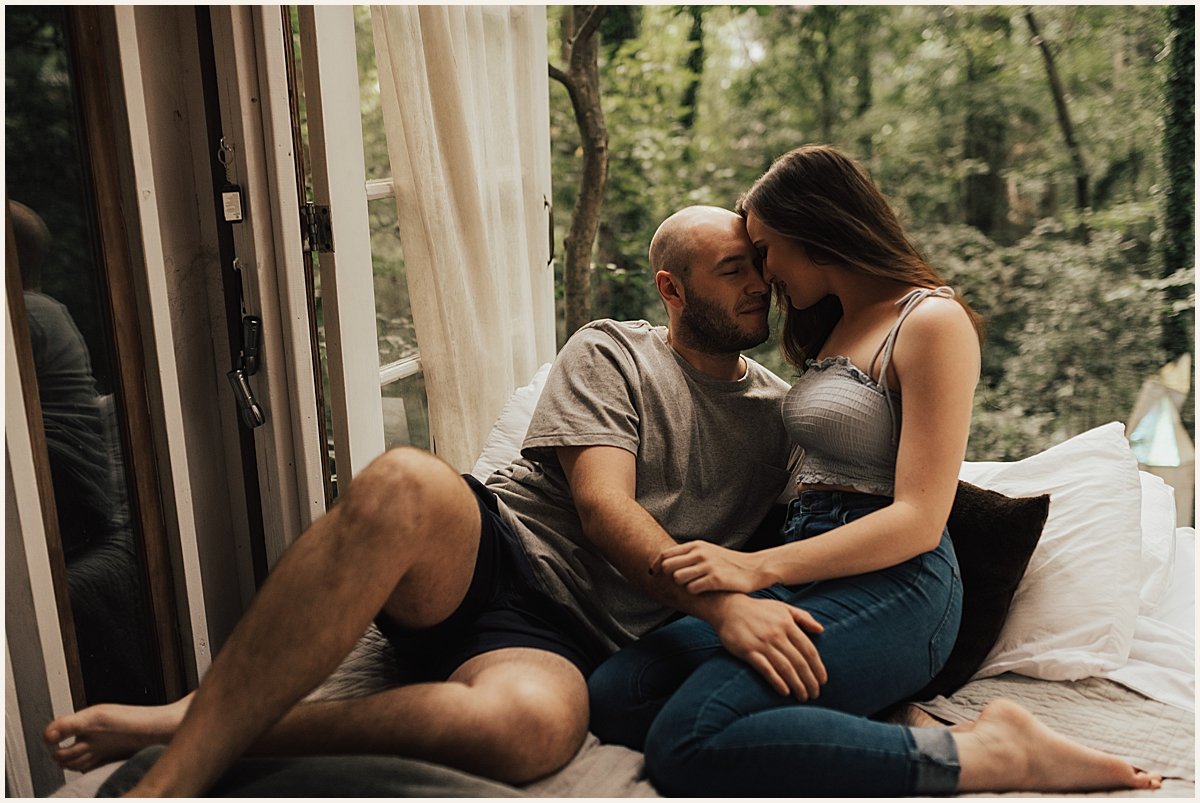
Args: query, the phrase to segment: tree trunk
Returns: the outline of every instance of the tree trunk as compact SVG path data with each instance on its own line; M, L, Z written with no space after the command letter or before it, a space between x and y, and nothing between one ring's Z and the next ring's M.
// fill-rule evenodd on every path
M1076 206L1081 212L1090 206L1089 190L1089 176L1085 166L1082 151L1076 138L1066 101L1065 94L1050 47L1040 34L1031 6L1027 7L1024 15L1035 43L1041 51L1060 126L1075 172L1076 194Z
M1169 7L1166 12L1169 22L1168 40L1170 49L1164 86L1163 157L1166 189L1165 193L1162 246L1162 269L1164 278L1195 265L1195 161L1195 8L1187 5ZM1164 323L1164 345L1169 357L1174 358L1194 349L1194 309L1173 313L1169 309ZM1168 289L1168 300L1173 303L1186 301L1190 287L1180 286ZM1194 412L1189 405L1184 414Z
M1007 220L1008 194L1002 174L1008 161L1009 147L1009 100L998 85L1003 62L999 54L1006 51L1012 33L1007 11L987 9L975 14L975 32L964 32L959 43L965 61L963 141L963 158L974 165L964 177L962 188L963 221L994 239L1001 235Z
M965 177L963 205L965 222L994 239L1007 211L1007 194L1001 174L1007 160L1007 135L1008 127L1006 110L989 101L988 94L985 88L982 92L971 92L968 99L964 125L964 158L984 164L987 169L971 172ZM967 84L983 87L992 80L999 68L967 49Z
M838 102L835 91L835 30L842 12L839 7L816 6L809 13L813 16L816 32L820 35L815 44L816 56L816 68L814 78L817 83L820 97L819 110L819 124L823 143L833 143L838 113Z
M694 127L698 103L698 96L702 78L705 55L703 37L703 6L688 6L687 11L691 17L692 23L687 40L694 45L686 63L689 74L689 79L682 98L683 112L680 121L681 126L689 131ZM685 157L690 161L690 147Z
M600 97L598 60L599 44L598 26L608 9L603 6L566 7L564 14L564 52L568 65L565 71L549 65L550 77L562 83L568 90L580 136L583 161L579 192L573 209L569 231L564 241L564 299L566 332L568 337L591 319L591 294L592 252L599 224L608 171L608 137ZM577 27L574 23L581 16L583 20Z
M873 103L872 56L871 34L878 17L877 9L867 7L861 7L856 10L853 43L853 59L856 79L854 117L859 119L866 115ZM864 132L859 138L860 157L867 160L871 158L873 150L871 132Z

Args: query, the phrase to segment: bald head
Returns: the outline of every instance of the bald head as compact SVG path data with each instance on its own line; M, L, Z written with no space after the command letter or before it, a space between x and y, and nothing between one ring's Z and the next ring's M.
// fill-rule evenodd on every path
M42 218L27 206L19 202L10 200L7 205L12 225L13 237L17 252L17 257L26 291L40 286L41 264L51 242L50 232Z
M713 206L690 206L675 212L660 225L652 239L649 251L649 263L652 271L666 271L683 279L687 278L690 268L697 256L697 247L702 238L697 236L704 232L727 232L734 223L740 224L740 217L728 210Z
M722 368L711 375L726 378L740 376L744 368L738 356L741 350L759 345L769 337L770 286L763 279L754 246L746 232L742 218L729 210L712 206L690 206L666 218L652 238L649 255L658 291L667 313L670 344L696 366L715 358Z

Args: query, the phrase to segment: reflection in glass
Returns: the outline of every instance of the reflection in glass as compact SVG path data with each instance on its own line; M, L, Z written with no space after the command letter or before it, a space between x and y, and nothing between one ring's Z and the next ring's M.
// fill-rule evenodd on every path
M65 13L61 7L6 7L6 184L35 369L86 702L158 703L165 702L148 601L142 548L130 501L120 429L121 417L108 307L102 289L103 271L89 181L76 115L77 101L72 88Z

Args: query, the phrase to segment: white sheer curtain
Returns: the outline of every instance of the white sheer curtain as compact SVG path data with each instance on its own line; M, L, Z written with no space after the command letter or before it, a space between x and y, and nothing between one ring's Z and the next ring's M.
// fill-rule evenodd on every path
M461 471L469 471L505 401L516 386L523 384L555 353L555 318L549 236L550 162L546 24L544 6L372 6L372 19L384 117L415 329L421 352L430 407L431 433L437 453Z

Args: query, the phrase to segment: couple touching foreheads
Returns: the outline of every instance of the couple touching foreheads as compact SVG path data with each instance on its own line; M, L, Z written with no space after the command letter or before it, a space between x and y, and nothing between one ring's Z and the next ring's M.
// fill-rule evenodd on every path
M958 631L963 588L946 525L965 452L980 361L979 318L920 256L864 168L834 148L808 145L781 156L731 210L689 206L663 221L650 245L650 262L669 325L603 320L584 326L568 340L551 369L517 460L480 484L419 449L391 449L356 476L337 503L285 552L194 694L162 707L95 706L52 722L45 735L64 767L86 769L151 744L168 744L132 794L201 795L242 755L350 753L413 756L518 785L559 770L576 754L589 727L602 739L644 750L648 777L662 794L697 796L922 796L982 791L1156 788L1161 779L1054 733L1013 702L993 701L973 724L951 728L880 722L870 717L920 691L946 662ZM297 703L342 661L373 620L424 680L361 699ZM741 353L766 341L772 296L785 309L780 347L798 375L792 386ZM741 551L778 499L789 496L788 516L774 547Z

